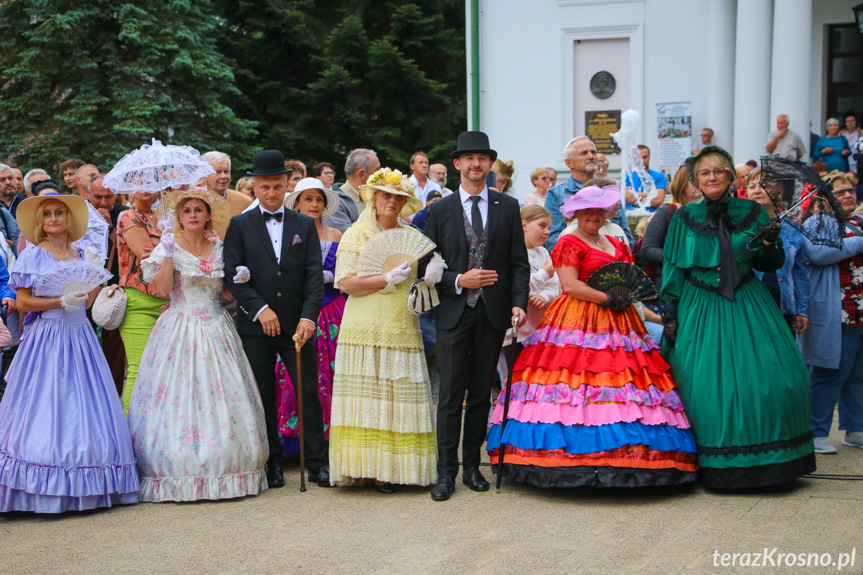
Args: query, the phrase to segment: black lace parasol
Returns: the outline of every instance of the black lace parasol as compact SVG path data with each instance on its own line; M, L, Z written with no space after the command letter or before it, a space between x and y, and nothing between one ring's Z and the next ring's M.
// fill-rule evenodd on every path
M761 160L761 184L773 203L777 213L776 221L783 221L795 227L813 244L841 248L843 243L845 224L844 210L832 192L832 184L823 180L808 164L790 159L772 156L763 156Z

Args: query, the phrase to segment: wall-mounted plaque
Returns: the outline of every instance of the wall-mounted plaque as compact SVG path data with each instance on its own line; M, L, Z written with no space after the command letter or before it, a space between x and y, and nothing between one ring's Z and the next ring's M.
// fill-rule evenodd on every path
M614 94L616 87L616 81L613 75L606 71L599 71L590 79L590 89L592 94L599 99L606 99L610 97Z
M592 140L596 147L598 153L609 154L620 154L619 149L611 136L612 133L619 131L621 114L621 110L611 110L609 111L585 111L585 119L586 135Z

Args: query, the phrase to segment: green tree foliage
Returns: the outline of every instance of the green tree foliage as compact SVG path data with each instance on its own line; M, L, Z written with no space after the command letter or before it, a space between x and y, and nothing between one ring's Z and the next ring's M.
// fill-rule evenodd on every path
M354 147L375 148L384 165L406 169L410 155L419 149L429 152L432 162L446 160L465 124L464 3L453 0L407 0L397 1L365 0L267 0L220 0L225 21L219 45L235 66L237 84L243 95L234 102L234 109L259 123L258 147L274 147L309 163L326 160L341 168L341 158Z
M201 150L220 149L233 156L235 174L250 166L254 150L273 147L308 163L331 160L340 170L345 153L358 146L376 149L384 165L406 169L410 155L419 149L428 152L432 161L445 161L465 123L464 3L456 0L93 0L0 0L0 158L10 158L25 167L53 167L69 157L81 157L106 169L126 153L155 137L165 143L188 144Z
M128 2L113 0L17 0L0 3L0 157L10 157L26 168L38 166L49 168L70 157L80 157L106 169L126 153L155 137L165 143L189 144L203 150L217 147L234 154L250 155L255 133L253 122L241 118L225 103L237 93L231 68L216 49L215 31L219 23L209 0L137 0Z

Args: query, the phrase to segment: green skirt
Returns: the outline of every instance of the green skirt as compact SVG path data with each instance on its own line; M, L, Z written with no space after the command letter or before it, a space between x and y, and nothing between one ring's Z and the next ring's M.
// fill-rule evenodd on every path
M718 294L685 282L678 309L679 329L675 348L664 343L664 351L683 400L697 443L701 482L711 488L748 488L789 482L816 469L811 428L811 402L808 373L789 329L768 291L757 278L738 287L734 303Z

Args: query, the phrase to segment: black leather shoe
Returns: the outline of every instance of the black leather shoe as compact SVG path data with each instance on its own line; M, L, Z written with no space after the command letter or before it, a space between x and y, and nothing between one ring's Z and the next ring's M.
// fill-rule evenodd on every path
M314 482L320 487L324 487L328 488L334 486L330 484L330 475L328 471L324 466L316 470L310 469L308 471L308 477L309 481Z
M379 484L374 481L371 482L373 488L379 493L386 494L392 494L396 492L396 486L390 483L385 483Z
M478 468L473 468L463 470L463 483L469 487L473 491L481 492L488 491L490 486L488 481L482 475Z
M433 501L445 501L449 499L455 489L455 482L453 478L447 477L440 477L435 483L431 491L431 497Z
M269 488L277 488L284 487L285 484L281 462L272 462L267 464L267 482Z

